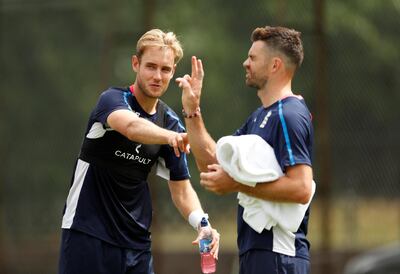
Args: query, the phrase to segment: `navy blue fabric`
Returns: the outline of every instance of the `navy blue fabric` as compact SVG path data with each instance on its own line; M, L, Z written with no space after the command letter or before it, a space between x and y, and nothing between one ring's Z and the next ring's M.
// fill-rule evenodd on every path
M77 230L81 231L117 246L128 248L149 250L151 245L150 235L149 231L152 219L152 206L149 187L145 180L132 180L128 177L119 174L96 164L90 164L83 183L77 208L71 228Z
M148 251L125 249L112 245L81 232L70 229L65 229L62 233L62 240L61 245L59 267L58 274L141 274L154 274L151 253Z
M175 156L172 148L168 145L146 145L131 141L122 135L115 131L107 131L103 137L94 139L85 138L81 150L80 158L114 169L121 173L140 171L147 176L158 157L164 158L167 167L170 171L170 180L179 180L186 179L190 177L187 165L186 155L182 154L179 158ZM85 135L85 137L95 123L101 123L104 129L108 129L107 120L108 115L116 110L123 109L129 110L134 112L140 117L146 119L167 129L183 133L185 129L175 112L160 100L155 114L147 114L141 107L129 89L123 89L111 88L102 93L90 117ZM136 157L138 145L140 145L140 157ZM163 117L159 117L162 108Z
M149 250L151 245L150 232L153 211L147 177L152 167L159 158L164 158L166 167L170 170L170 180L175 181L188 179L190 176L185 153L177 158L169 145L146 145L131 141L119 133L109 128L106 122L109 114L118 109L124 109L135 112L139 116L165 128L178 132L184 132L185 130L176 114L164 103L160 100L155 114L151 115L147 113L142 109L129 89L111 88L102 93L90 117L79 157L78 159L90 164L84 178L71 228L88 234L114 245L126 248ZM87 134L95 125L102 135L88 138Z
M252 249L246 252L239 257L239 274L310 274L310 264L309 260L301 258L293 257L265 250Z
M275 155L283 171L289 166L300 164L312 165L313 129L311 115L303 99L296 96L291 96L278 101L267 108L261 107L254 111L247 120L234 134L236 136L248 134L256 134L263 138L274 149ZM242 218L244 208L239 205L237 218L238 222L238 240L239 254L242 254L252 249L258 249L273 250L273 234L272 230L265 230L260 234L253 230ZM308 209L299 229L296 233L295 247L296 249L296 257L309 259L309 243L306 238L307 232L309 213Z

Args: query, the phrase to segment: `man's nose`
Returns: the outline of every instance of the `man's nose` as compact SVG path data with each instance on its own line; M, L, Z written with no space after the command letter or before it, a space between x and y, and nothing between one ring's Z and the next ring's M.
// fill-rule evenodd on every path
M244 64L242 64L244 68L247 68L248 66L248 59L247 59L242 63Z
M161 80L161 70L157 69L155 72L154 77L154 79L159 80Z

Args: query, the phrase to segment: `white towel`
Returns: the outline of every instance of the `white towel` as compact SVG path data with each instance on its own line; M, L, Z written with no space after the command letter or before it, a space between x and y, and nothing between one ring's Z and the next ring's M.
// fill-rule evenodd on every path
M268 182L276 180L283 175L282 171L276 159L273 148L258 135L243 135L241 136L225 136L218 140L216 150L217 160L226 172L233 178L240 183L254 187L259 182Z
M264 182L270 182L279 178L283 173L276 159L273 148L267 142L257 135L243 135L241 136L226 136L218 140L216 150L217 160L224 170L233 178L237 181L243 184L254 187L257 183ZM298 229L315 192L315 182L313 182L311 198L307 204L287 203L281 203L268 201L256 198L242 193L238 193L239 204L244 208L243 218L256 232L261 233L264 228L268 230L277 225L283 229L295 233Z

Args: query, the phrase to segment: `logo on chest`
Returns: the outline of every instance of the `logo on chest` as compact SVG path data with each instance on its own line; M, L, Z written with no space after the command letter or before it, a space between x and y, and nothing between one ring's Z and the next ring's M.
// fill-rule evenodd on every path
M124 152L120 150L116 150L114 154L115 156L131 161L137 162L142 164L147 165L151 162L151 159L144 157L141 156L139 151L142 146L142 144L136 144L134 150L135 150L135 154L128 152Z
M266 125L270 116L271 116L272 112L270 110L265 116L262 122L259 127L262 128L264 128Z
M143 145L140 144L136 146L135 149L136 153L139 154L139 148Z

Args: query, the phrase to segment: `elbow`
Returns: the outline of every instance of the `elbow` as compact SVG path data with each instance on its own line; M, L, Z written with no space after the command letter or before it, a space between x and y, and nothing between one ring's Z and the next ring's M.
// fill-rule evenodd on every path
M200 173L201 172L208 172L208 166L207 168L208 164L205 162L200 162L200 161L196 159L195 161L198 169Z
M296 198L295 198L297 203L305 205L305 204L309 203L310 200L312 196L312 192L311 183L309 182L302 182L301 187L297 192L296 194Z
M308 204L309 200L310 202L311 195L308 195L304 194L298 198L298 203L304 205Z
M197 167L200 172L208 172L208 165L219 163L218 162L216 158L216 154L210 151L206 150L204 151L208 152L202 157L197 157L197 159L195 154L195 160Z

